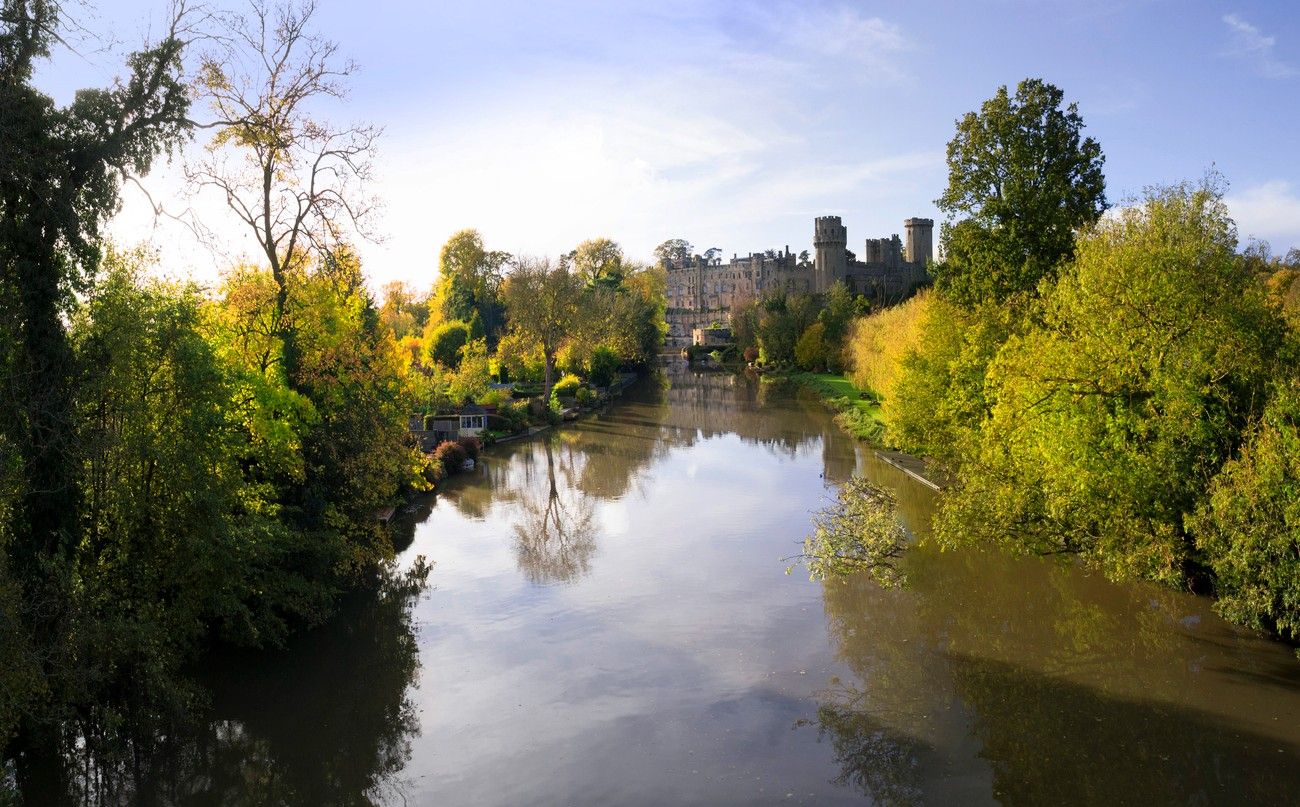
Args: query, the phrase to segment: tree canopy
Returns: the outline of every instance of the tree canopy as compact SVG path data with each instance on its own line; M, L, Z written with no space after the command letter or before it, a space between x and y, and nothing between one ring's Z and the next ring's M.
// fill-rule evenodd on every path
M1033 293L1040 279L1052 277L1061 262L1071 258L1076 231L1096 221L1107 206L1101 145L1083 134L1084 123L1074 102L1062 109L1063 91L1039 79L1025 79L1011 96L1004 86L976 112L970 112L957 122L957 132L947 146L948 184L936 205L951 218L942 226L941 237L945 259L933 270L938 287L967 306Z

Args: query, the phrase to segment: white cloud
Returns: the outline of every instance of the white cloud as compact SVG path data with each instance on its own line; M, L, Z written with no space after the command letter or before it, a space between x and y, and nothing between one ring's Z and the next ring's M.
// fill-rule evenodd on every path
M866 78L896 82L907 81L908 75L900 60L900 54L911 49L912 45L899 26L878 17L868 17L856 9L846 6L816 8L798 5L787 6L769 18L772 28L783 39L811 55L855 62L866 70Z
M1243 240L1256 239L1269 241L1275 253L1285 253L1290 247L1300 247L1300 189L1295 188L1287 181L1276 180L1245 188L1239 193L1230 194L1225 201L1238 225L1238 231Z
M435 275L437 248L461 227L476 227L492 247L525 254L557 254L596 234L615 238L632 257L647 258L654 244L672 235L740 252L788 243L797 249L811 236L811 216L829 212L853 217L855 239L882 225L862 222L862 215L882 214L890 222L924 210L866 210L867 201L913 195L918 177L941 173L942 154L920 145L871 146L871 138L840 136L856 123L856 106L840 103L844 79L896 92L909 81L904 57L914 46L897 25L842 5L756 3L729 17L702 13L692 3L647 4L635 51L607 53L602 39L585 48L547 49L526 59L527 71L473 73L483 81L470 93L432 94L428 107L397 109L375 121L386 127L373 188L384 200L383 243L357 245L374 288L398 278L426 287ZM187 267L205 279L255 246L236 227L229 231L227 255L205 255L186 233L165 221L153 235L168 266ZM147 207L130 198L113 230L125 242L151 232ZM177 179L162 172L148 183L160 199L179 195ZM207 224L230 218L220 205L207 200L200 211ZM673 24L662 28L655 14L667 14Z
M1260 29L1244 20L1236 14L1227 14L1222 19L1230 31L1231 44L1225 54L1242 60L1252 65L1258 74L1271 79L1281 79L1297 76L1300 72L1295 67L1279 59L1274 52L1276 41L1274 37L1265 35Z

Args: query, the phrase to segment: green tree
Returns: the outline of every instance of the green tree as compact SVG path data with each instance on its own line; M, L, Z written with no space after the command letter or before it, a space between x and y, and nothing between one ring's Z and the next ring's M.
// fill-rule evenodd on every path
M981 432L977 456L963 469L960 490L946 499L938 520L939 536L949 542L984 540L1028 552L1077 555L1114 578L1135 577L1178 583L1195 573L1196 554L1184 523L1204 502L1206 484L1240 445L1244 428L1260 411L1283 338L1283 325L1259 283L1236 253L1236 234L1218 188L1211 182L1150 191L1144 202L1096 225L1080 239L1076 261L1045 293L1038 326L1007 341L989 372L992 412Z
M502 286L502 296L506 306L512 331L521 342L534 347L541 352L544 366L544 399L550 400L557 355L567 343L584 332L586 315L584 285L581 279L568 271L564 266L554 266L544 260L519 260Z
M864 571L887 587L902 585L906 578L898 566L908 541L906 530L899 515L896 500L890 492L873 484L864 477L854 477L840 487L835 504L816 514L813 520L814 531L804 542L803 558L813 579L818 580Z
M936 203L951 219L941 229L945 260L933 268L936 286L966 306L1033 293L1040 280L1054 276L1058 266L1073 255L1075 232L1097 220L1106 207L1102 151L1095 139L1082 137L1083 121L1074 102L1062 109L1063 91L1039 79L1023 80L1012 97L1004 86L976 112L967 113L957 124L957 131L947 148L949 184Z
M1253 425L1239 456L1229 461L1211 483L1208 497L1190 525L1198 547L1215 576L1216 609L1235 622L1273 631L1292 641L1300 636L1300 382L1290 378L1273 394L1259 421Z
M584 241L577 246L573 253L573 271L589 285L617 288L622 284L625 271L625 260L621 247L611 239L601 237Z
M480 234L476 230L468 229L453 234L442 248L439 258L438 295L443 319L472 323L477 319L490 347L494 347L504 325L504 306L500 299L500 287L503 269L512 256L503 252L486 250Z
M425 338L425 351L430 362L434 362L453 370L458 366L462 349L470 340L470 328L466 323L459 321L451 321L437 325Z
M595 387L608 387L613 381L619 366L619 356L612 350L603 346L599 346L593 351L589 360L590 369L589 380Z
M788 295L782 291L768 296L760 301L757 325L757 337L765 362L790 362L795 360L795 347L799 339L817 317L817 305L811 296L802 294Z
M30 646L24 656L37 662L42 677L66 673L69 605L70 565L77 544L79 514L74 382L75 362L65 323L76 294L88 291L100 258L102 225L117 208L122 181L146 173L156 157L182 141L188 131L189 96L181 73L189 20L183 12L173 17L159 41L128 57L126 77L108 89L82 89L70 105L61 107L31 84L34 72L66 26L58 3L36 0L4 0L0 5L0 226L0 390L6 403L0 410L0 431L7 454L0 464L7 479L7 526L0 586L9 578L27 604L19 620L5 622L12 641ZM30 743L42 729L28 722L20 731ZM47 681L58 697L59 681Z
M826 368L829 346L825 337L826 327L821 321L814 323L807 328L796 343L794 353L796 362L800 368L810 371L824 371Z
M460 404L467 400L476 401L488 392L490 381L490 366L485 339L473 339L460 348L456 372L449 378L448 397L454 404Z
M683 264L691 259L694 247L684 239L676 238L667 240L655 247L654 253L656 264L661 267L666 267L676 264Z

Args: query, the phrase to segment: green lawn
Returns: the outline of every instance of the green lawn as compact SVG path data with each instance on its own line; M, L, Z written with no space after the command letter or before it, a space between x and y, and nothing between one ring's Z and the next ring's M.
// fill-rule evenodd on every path
M828 399L848 398L852 405L874 419L881 420L881 410L874 398L864 399L860 396L863 391L853 385L851 381L841 374L799 372L791 374L790 378L817 392L822 397Z

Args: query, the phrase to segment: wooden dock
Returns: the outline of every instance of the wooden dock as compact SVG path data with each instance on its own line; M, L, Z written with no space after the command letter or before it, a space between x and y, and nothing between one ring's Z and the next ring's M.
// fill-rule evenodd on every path
M926 460L900 452L880 449L874 452L876 456L886 463L906 474L917 481L936 491L941 491L950 484L950 480L943 474L938 472Z

